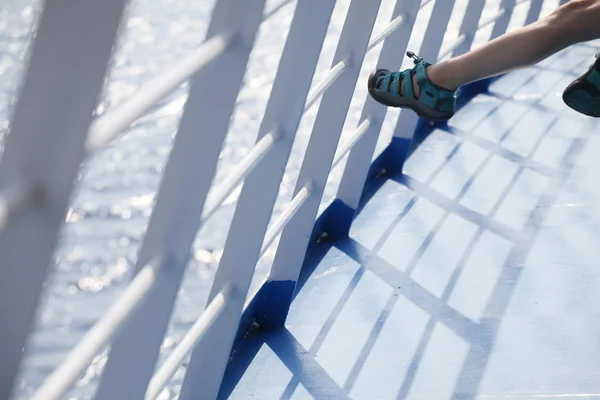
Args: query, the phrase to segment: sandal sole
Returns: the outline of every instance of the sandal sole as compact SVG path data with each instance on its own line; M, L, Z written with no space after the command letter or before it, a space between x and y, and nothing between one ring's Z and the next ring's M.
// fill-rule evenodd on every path
M373 99L382 104L389 107L402 108L407 108L412 110L420 117L431 120L438 121L448 121L455 113L446 113L433 110L425 106L419 101L413 98L410 98L395 96L388 92L380 90L375 88L377 72L376 70L370 74L368 82L368 90Z

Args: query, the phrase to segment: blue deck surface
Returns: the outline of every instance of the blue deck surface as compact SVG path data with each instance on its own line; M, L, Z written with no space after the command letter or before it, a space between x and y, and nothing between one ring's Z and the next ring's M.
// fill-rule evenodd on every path
M292 307L285 329L256 335L233 360L220 397L235 399L428 399L575 399L600 398L600 161L600 124L568 110L560 98L563 88L590 64L595 49L579 45L528 70L511 73L492 83L489 93L478 95L445 126L432 132L405 163L403 174L375 183L379 186L355 220L349 238L325 244L313 251L314 271L309 270Z

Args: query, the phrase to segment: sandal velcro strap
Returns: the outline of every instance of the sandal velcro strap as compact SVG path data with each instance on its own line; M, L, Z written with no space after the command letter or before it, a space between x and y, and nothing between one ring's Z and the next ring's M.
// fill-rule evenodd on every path
M383 77L383 80L380 86L381 90L388 91L389 91L390 87L389 87L392 76L392 75L390 72Z
M453 107L455 104L455 92L443 89L438 87L431 82L425 69L432 64L421 62L415 66L417 80L420 90L419 100L433 109L440 109L442 108L447 109Z
M427 66L424 62L420 62L415 66L416 72L417 82L420 86L421 85L430 81L429 80L426 71L426 66Z
M402 73L403 84L404 92L404 96L408 98L414 98L414 93L413 89L412 76L411 70L407 70L403 72Z
M392 95L396 96L400 96L399 88L401 73L395 72L397 73L390 74L393 75L393 79L391 83L391 86L389 91Z

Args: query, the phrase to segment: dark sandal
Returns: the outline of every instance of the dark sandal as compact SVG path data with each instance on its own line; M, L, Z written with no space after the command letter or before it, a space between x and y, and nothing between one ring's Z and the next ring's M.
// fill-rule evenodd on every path
M414 59L415 67L401 72L393 72L383 69L379 69L371 74L368 81L368 90L373 99L382 104L391 107L407 108L416 112L420 117L432 120L448 120L454 115L456 107L456 99L458 92L440 87L431 82L427 73L426 68L431 65L411 52L407 52L407 56ZM413 77L416 73L416 83L420 89L419 97L415 98L413 87ZM403 93L401 94L400 85L403 84Z
M587 72L581 75L566 88L563 94L563 101L571 108L576 111L585 115L598 118L600 114L600 54L597 54L595 63L589 68Z

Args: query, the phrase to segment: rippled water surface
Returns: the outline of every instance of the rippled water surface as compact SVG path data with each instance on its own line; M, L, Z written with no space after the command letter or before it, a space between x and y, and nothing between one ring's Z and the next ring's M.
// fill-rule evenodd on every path
M38 324L26 350L27 355L16 398L26 399L99 317L126 285L151 212L153 201L187 94L185 84L139 120L118 140L83 164L46 288ZM101 113L120 104L149 80L201 45L214 0L134 0L128 12L104 94L96 112ZM293 3L262 25L233 118L225 146L220 156L217 180L227 175L253 145L266 103L295 5ZM180 339L204 308L208 289L219 260L236 198L236 191L198 234L191 260L162 351L163 358ZM32 0L4 0L0 5L0 137L6 133L11 109L24 69L27 49L40 9L39 2ZM314 107L303 119L284 178L274 216L278 215L290 199L317 107ZM330 65L350 0L338 0L314 81L323 77ZM366 95L365 78L375 65L381 45L367 56L341 140L346 140L357 124ZM105 350L92 363L69 394L72 399L90 398L106 358ZM420 13L410 47L417 50L433 7L431 3ZM447 46L457 37L459 22L465 10L466 0L458 0L446 38ZM394 0L383 0L375 31L383 29L390 19ZM378 148L382 149L392 133L397 112L392 110L388 116ZM323 206L333 199L343 162L333 173L327 188ZM162 396L166 399L175 397L183 375L182 368ZM254 284L266 274L273 254L271 250L258 265ZM498 0L488 1L484 19L498 10ZM514 15L512 26L522 23L525 9L521 7ZM477 44L488 39L490 31L486 30L477 35ZM267 1L267 9L274 7L279 1ZM198 127L199 134L210 135Z

